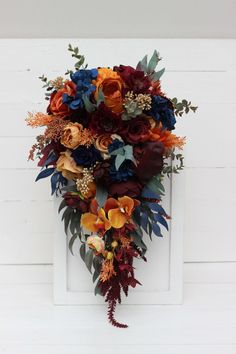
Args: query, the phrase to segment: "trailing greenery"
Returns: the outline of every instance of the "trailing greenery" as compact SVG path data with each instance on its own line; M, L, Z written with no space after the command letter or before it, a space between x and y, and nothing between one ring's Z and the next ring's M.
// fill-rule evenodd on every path
M191 101L186 101L188 100L184 99L180 102L176 97L172 99L171 100L174 108L174 112L176 116L178 116L183 117L181 116L185 113L186 114L192 111L195 113L198 107L196 106L192 106L192 105Z

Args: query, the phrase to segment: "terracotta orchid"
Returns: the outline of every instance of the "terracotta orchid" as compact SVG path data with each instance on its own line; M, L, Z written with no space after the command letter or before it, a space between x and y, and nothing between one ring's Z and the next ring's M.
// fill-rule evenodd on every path
M105 211L103 208L98 209L98 205L95 199L93 199L90 205L90 212L82 214L81 219L81 225L86 229L92 232L100 233L103 234L108 230L111 228L111 224L109 220L107 219Z
M103 210L103 208L98 209L98 205L95 199L93 201L90 208L91 212L83 214L81 218L81 223L83 227L90 231L95 232L102 232L109 230L111 227L116 228L122 228L125 224L131 220L133 210L136 206L140 204L140 202L127 196L122 197L117 199L111 198L107 199Z
M107 199L104 208L108 216L109 221L112 227L116 228L120 228L124 226L126 222L129 222L131 218L132 214L133 211L136 206L140 204L140 202L127 196L123 196L125 197L118 198L118 200L111 198Z

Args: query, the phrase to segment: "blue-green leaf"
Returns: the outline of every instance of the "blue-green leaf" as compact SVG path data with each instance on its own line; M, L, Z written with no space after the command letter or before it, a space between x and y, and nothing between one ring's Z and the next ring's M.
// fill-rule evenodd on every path
M144 71L142 72L147 73L147 55L145 55L143 59L140 61L139 62L137 65L136 69L139 70Z
M99 207L103 207L108 195L108 193L107 189L104 185L100 184L97 184L96 189L96 199L98 203Z
M151 78L154 82L159 81L161 77L164 73L165 72L165 68L161 69L160 71L156 72L155 73L151 75Z
M125 160L125 156L123 155L117 155L115 160L115 164L116 170L119 170L120 167Z
M96 107L89 99L90 98L86 95L83 95L83 100L85 107L86 111L90 113L94 111Z
M148 74L152 74L155 69L157 65L160 60L159 54L155 49L153 53L153 54L150 60L149 59L148 67L147 72L148 70Z

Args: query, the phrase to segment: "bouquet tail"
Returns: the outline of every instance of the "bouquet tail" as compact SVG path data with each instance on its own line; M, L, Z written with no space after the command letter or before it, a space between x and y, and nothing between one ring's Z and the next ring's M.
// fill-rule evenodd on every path
M116 327L121 328L128 328L128 325L126 324L119 323L114 317L116 306L116 302L117 304L116 300L110 300L108 303L108 319L111 324Z

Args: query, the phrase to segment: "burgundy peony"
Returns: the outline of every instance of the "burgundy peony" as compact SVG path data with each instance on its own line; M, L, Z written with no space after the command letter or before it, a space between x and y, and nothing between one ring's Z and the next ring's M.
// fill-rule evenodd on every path
M164 145L160 142L153 141L155 142L147 142L143 143L139 146L134 147L134 155L138 163L135 172L140 181L145 184L154 176L161 172L163 167L163 163Z
M97 111L96 111L92 114L91 119L89 126L89 127L95 135L96 134L115 133L119 131L120 128L121 130L122 124L122 120L120 115L113 113L110 109L106 107L104 103L102 102L99 106Z
M108 187L108 191L109 195L110 196L115 198L124 196L124 195L128 196L132 198L137 198L141 193L143 186L141 183L134 179L128 179L130 180L119 182L113 183Z
M151 128L149 121L141 116L138 117L126 122L125 128L121 134L123 139L127 141L132 144L134 144L138 143L142 141L142 137L146 135L149 131Z
M121 66L116 66L115 65L114 70L118 72L124 81L127 87L127 91L132 91L137 94L141 93L146 94L144 93L149 93L149 89L151 86L151 82L149 78L147 77L143 71L137 70L130 66L119 65Z

